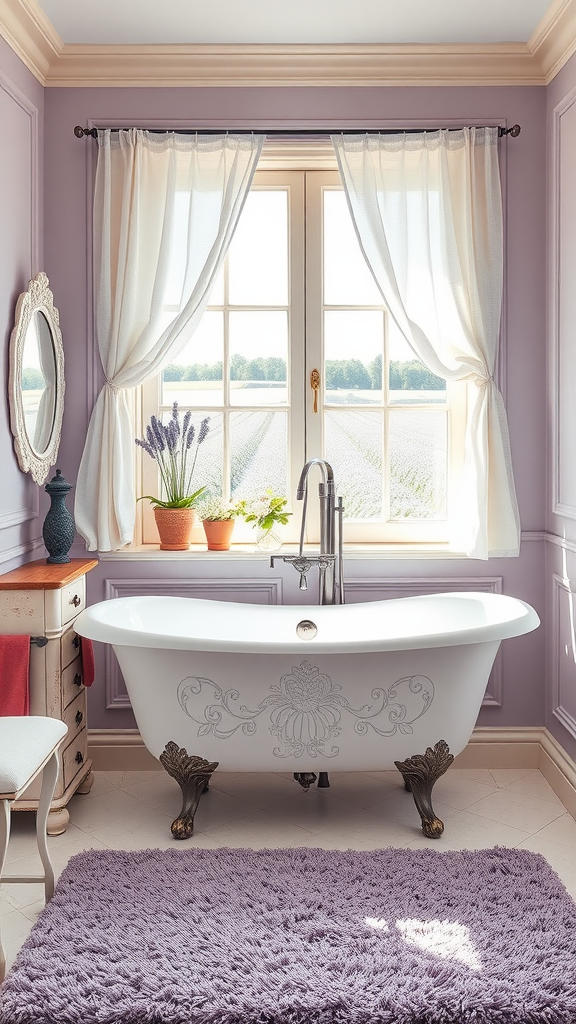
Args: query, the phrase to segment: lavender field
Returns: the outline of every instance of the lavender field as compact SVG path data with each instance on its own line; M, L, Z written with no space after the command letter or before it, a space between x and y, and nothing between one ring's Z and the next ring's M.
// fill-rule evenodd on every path
M442 518L445 514L446 458L446 417L442 411L401 410L389 412L389 459L390 519L425 519ZM347 518L381 518L385 513L382 479L383 472L382 449L383 428L381 413L348 410L345 414L330 411L326 413L326 454L334 469L338 492L342 495Z

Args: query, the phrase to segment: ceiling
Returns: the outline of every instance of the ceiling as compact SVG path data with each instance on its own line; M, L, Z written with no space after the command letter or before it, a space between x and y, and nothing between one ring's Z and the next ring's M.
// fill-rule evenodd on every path
M445 44L469 43L482 44L527 43L550 8L558 6L558 0L208 0L98 0L94 3L78 0L37 0L63 44L239 44L390 43Z
M0 35L44 86L57 88L108 87L268 87L463 86L548 85L576 52L576 0L91 0L0 0Z

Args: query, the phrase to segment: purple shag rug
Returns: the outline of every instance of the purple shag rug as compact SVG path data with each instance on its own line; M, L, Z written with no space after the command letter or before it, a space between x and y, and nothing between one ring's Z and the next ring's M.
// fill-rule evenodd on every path
M365 852L314 849L89 851L73 857L59 880L54 897L39 918L0 991L0 1024L576 1024L576 906L544 858L525 850L499 848L459 852L389 849Z

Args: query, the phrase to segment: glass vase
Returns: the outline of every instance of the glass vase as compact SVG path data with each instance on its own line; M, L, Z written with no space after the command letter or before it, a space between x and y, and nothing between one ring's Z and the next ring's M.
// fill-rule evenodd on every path
M277 551L281 547L282 543L277 527L273 526L271 528L265 529L258 527L257 529L255 549L258 551L269 552Z

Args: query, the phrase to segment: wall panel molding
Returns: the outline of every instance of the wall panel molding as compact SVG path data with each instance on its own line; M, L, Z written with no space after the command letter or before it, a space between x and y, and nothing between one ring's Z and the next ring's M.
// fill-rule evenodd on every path
M107 578L104 582L104 600L133 596L177 596L218 600L237 600L243 603L267 605L282 604L282 578L263 579L253 578L196 578L192 579L156 578ZM107 710L131 710L131 705L119 667L111 646L105 645L105 670L106 706Z
M30 249L31 262L30 271L30 279L40 270L40 238L39 205L38 199L40 183L39 178L39 120L37 108L13 82L0 69L0 88L10 96L29 118L30 124L30 196L31 204Z
M39 514L39 489L35 486L29 488L30 492L30 504L20 508L0 513L0 530L17 526L27 521L37 518Z
M576 553L576 542L569 540L566 538L550 532L545 532L543 535L545 542L560 548L560 549Z
M23 269L27 269L29 280L40 270L40 249L39 158L39 116L37 108L9 77L0 70L0 90L8 99L8 105L14 104L18 121L22 120L22 137L28 136L28 155L27 180L18 185L28 196L30 218L27 235L26 252L22 252ZM0 531L10 530L39 517L39 489L28 475L21 474L12 449L14 481L23 486L6 487L4 493L9 502L13 494L18 504L14 507L4 509L0 514ZM34 550L38 541L34 538L0 553L0 564ZM8 337L13 324L9 322L6 327ZM14 309L10 309L10 316L13 317Z
M183 580L167 579L127 579L109 578L105 580L104 599L148 594L207 598L218 600L239 600L244 603L267 604L282 604L282 579L240 579L236 578L199 578ZM346 579L347 601L369 601L431 593L476 591L502 593L502 576L481 577L464 577L380 578L360 578ZM131 707L119 667L110 645L105 646L106 710L127 710ZM494 664L482 706L502 707L503 694L502 659L499 651Z
M44 544L42 538L37 538L12 547L0 552L0 565L4 565L5 563L41 552L44 548Z
M569 658L568 643L576 644L576 581L553 573L552 618L550 631L552 652L552 685L551 690L552 712L562 725L572 736L576 739L576 716L564 706L563 702L566 696L564 692L562 675L561 652L563 648ZM568 601L568 619L571 625L571 636L562 635L561 606L563 601ZM576 691L576 671L569 687L572 692ZM576 661L576 653L572 650L573 661Z
M551 475L552 513L576 520L576 502L564 502L561 497L561 414L568 415L571 410L561 408L561 388L560 383L562 338L561 333L562 278L563 270L562 257L563 227L562 134L562 118L576 105L576 86L562 100L554 109L552 117L551 136L550 209L549 274L548 290L550 299L549 329L550 335L549 379L551 392L549 406L551 410ZM572 189L572 182L568 181L565 186Z

